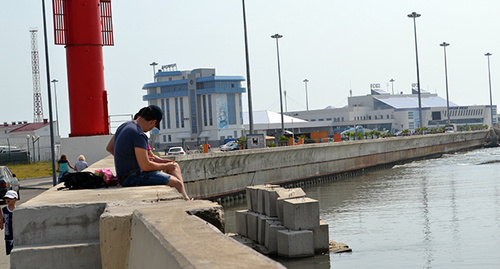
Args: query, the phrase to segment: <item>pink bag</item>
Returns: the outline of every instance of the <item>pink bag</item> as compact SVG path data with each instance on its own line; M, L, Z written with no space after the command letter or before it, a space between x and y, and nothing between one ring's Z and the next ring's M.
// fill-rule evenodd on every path
M103 177L103 178L108 185L109 186L114 186L118 185L118 181L117 177L114 176L110 169L106 168L101 168L103 169L99 169L95 170L95 174L100 176Z

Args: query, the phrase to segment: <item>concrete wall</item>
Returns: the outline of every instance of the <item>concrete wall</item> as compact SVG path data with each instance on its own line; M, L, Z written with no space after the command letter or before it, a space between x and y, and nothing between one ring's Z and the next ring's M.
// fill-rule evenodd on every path
M188 155L175 158L180 165L188 194L192 197L199 198L213 198L236 193L244 191L245 187L250 185L275 184L304 180L381 165L388 164L450 152L479 147L484 144L487 131L476 131L472 132L463 132L404 137L332 143L311 144L285 147L226 152L216 152L199 155Z
M127 268L284 268L282 265L225 236L216 226L223 227L224 219L222 208L219 204L205 200L185 202L176 190L167 186L154 186L125 188L121 187L81 190L57 190L58 185L21 205L15 210L14 233L14 248L10 256L11 268L114 268L118 269ZM211 216L208 221L197 216Z
M60 155L55 157L58 160L61 154L67 154L68 159L73 166L78 160L78 155L84 155L89 166L99 161L110 154L106 151L106 147L109 141L112 137L112 135L103 135L101 136L88 136L76 137L62 138L61 141Z

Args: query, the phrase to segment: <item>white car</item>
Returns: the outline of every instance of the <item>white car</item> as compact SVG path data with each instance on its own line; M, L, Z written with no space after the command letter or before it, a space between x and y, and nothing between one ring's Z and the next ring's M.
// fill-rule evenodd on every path
M227 143L226 144L221 146L220 149L222 151L226 151L239 150L240 148L239 144L234 141L231 141Z
M186 154L183 148L181 147L171 147L168 152L167 155L184 155Z

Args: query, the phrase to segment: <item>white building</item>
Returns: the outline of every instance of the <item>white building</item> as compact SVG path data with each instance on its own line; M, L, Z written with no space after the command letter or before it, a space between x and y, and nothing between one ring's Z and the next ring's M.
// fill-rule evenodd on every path
M164 115L159 130L155 129L151 132L151 141L155 147L160 149L166 146L183 146L188 145L192 147L202 143L208 143L215 147L224 143L225 139L236 138L243 135L242 95L246 91L240 84L245 79L241 76L216 76L215 69L206 68L183 71L168 71L173 65L165 66L154 75L155 81L144 85L143 89L148 92L142 97L149 105L153 104L162 108Z
M8 122L4 122L0 127L0 146L8 148L28 151L32 161L44 161L51 160L50 124L45 118L44 122L34 123L28 123L27 121L19 122L12 122L10 125ZM58 158L58 151L60 142L60 138L54 129L56 149L56 158ZM56 130L56 123L55 121L53 125Z
M380 131L387 130L393 133L406 129L415 131L420 125L418 94L417 89L412 89L412 94L390 94L372 85L371 94L364 96L356 96L348 97L348 105L342 108L328 108L316 110L287 112L287 115L305 120L312 124L310 129L318 129L318 124L328 129L330 137L357 124L366 128ZM458 105L449 101L449 110L450 122L460 126L473 126L486 125L490 126L492 121L491 117L493 113L493 124L498 123L496 105L491 106L487 105ZM438 128L443 126L447 123L448 117L447 101L437 95L421 90L421 106L423 122L423 126L429 128ZM307 130L303 127L302 131Z

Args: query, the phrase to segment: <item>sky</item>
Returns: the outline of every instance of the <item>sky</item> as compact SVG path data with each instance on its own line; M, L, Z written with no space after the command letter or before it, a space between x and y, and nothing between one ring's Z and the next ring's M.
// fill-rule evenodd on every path
M309 110L346 106L351 89L354 96L369 94L371 83L380 83L384 90L392 93L392 85L389 80L394 79L394 92L411 93L411 83L416 83L416 65L413 20L406 15L415 12L422 15L416 20L421 88L446 99L444 63L444 50L439 44L446 42L451 44L446 49L450 100L462 106L489 104L488 59L484 54L490 52L493 105L500 103L500 64L496 64L500 51L500 15L500 0L403 0L351 0L311 0L307 1L287 0L246 0L246 11L253 110L280 111L276 40L270 37L277 33L284 36L279 40L280 64L285 111L306 110L306 95L304 79L308 79L307 92ZM108 94L108 109L111 116L133 114L148 104L141 98L146 93L141 86L153 81L153 69L150 63L157 62L159 66L176 63L179 71L200 68L215 68L217 75L247 76L245 55L242 1L230 0L177 0L116 1L112 3L114 39L115 46L104 47L105 88ZM41 0L8 1L2 0L0 4L0 123L16 121L33 121L33 84L31 68L31 42L30 29L38 28L38 47L40 58L40 80L44 118L49 118ZM70 132L65 47L54 44L52 6L52 1L45 0L49 50L50 78L59 80L56 87L57 107L61 137L67 137ZM248 98L246 92L243 96L244 112L248 111Z

